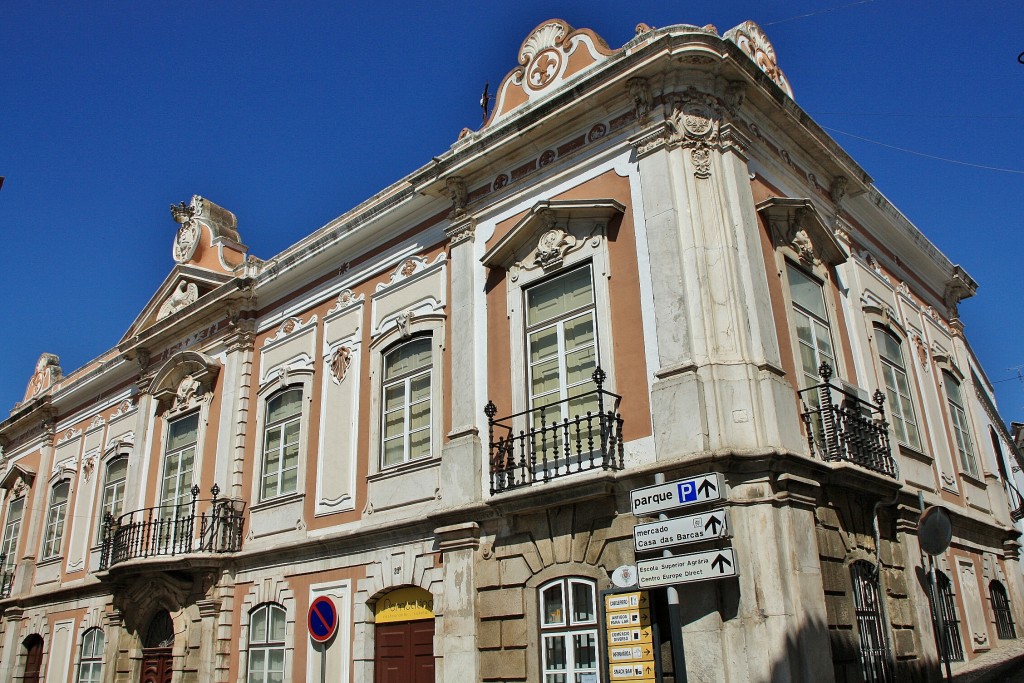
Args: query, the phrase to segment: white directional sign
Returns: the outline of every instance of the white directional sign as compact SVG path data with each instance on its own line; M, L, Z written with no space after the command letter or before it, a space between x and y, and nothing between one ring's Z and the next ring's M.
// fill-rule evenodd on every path
M638 552L656 550L668 547L728 537L729 533L728 515L725 510L715 510L710 512L702 513L634 526L633 533L635 549Z
M679 480L630 491L631 508L634 515L642 515L692 505L722 500L724 496L723 485L719 473L712 473Z
M637 561L639 583L640 587L645 588L733 577L738 575L733 549L729 548L647 560Z

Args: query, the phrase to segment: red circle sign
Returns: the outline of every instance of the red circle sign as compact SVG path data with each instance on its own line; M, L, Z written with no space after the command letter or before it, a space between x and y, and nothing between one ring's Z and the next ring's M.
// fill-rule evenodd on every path
M322 596L315 599L309 607L307 618L309 634L315 642L324 643L332 638L337 630L338 622L337 610L333 602L329 597Z

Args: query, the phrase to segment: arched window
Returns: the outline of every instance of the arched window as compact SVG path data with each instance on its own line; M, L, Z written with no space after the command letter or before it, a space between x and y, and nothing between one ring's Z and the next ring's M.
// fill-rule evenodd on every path
M875 334L889 406L889 414L892 427L898 441L920 450L921 444L910 384L899 340L886 330L876 327Z
M999 581L993 580L989 585L991 603L997 629L997 635L999 639L1015 639L1016 637L1014 624L1009 600L1005 589Z
M10 502L0 550L0 575L4 575L0 581L6 580L7 575L13 572L17 562L16 553L24 509L25 497L20 497ZM0 584L0 594L6 586Z
M111 460L106 466L105 473L98 529L98 540L102 540L104 524L108 514L116 520L123 512L124 499L128 461L128 456L124 455Z
M46 521L43 545L41 556L44 559L58 556L61 552L63 535L70 489L70 485L67 479L59 482L52 488Z
M92 628L85 632L82 639L78 668L77 683L99 683L102 679L102 672L104 641L103 631L99 628Z
M271 602L257 607L250 613L248 651L248 683L279 683L284 680L285 655L286 613L282 606Z
M866 683L886 682L891 680L890 657L886 627L882 617L881 598L876 567L867 561L861 560L852 563L850 567L857 624L860 638L860 658L863 677Z
M265 422L261 487L260 498L264 500L278 496L293 493L297 490L299 459L300 431L303 391L299 388L282 391L267 401Z
M944 623L944 632L945 636L942 643L943 647L940 656L943 662L964 661L964 654L955 599L950 579L941 571L936 571L938 600L937 608L941 611Z
M419 337L388 352L384 358L382 415L381 466L388 467L431 456L431 386L432 364L430 337Z
M583 674L591 674L594 681L599 679L596 587L593 581L582 578L562 578L546 583L539 589L541 649L541 667L544 683L565 683L583 680Z
M943 372L943 379L947 397L947 401L956 448L959 454L962 468L964 472L977 478L979 473L973 449L973 445L960 384L949 372Z

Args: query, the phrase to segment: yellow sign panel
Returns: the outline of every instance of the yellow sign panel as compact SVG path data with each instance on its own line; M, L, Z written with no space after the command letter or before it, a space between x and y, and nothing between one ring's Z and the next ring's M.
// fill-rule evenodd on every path
M606 614L608 628L619 628L629 626L649 626L651 622L648 609L633 609L614 612L610 612Z
M610 646L630 645L640 643L652 643L652 628L649 626L642 626L636 627L616 629L609 629L608 634L608 642Z
M654 662L654 646L650 643L635 644L619 646L610 646L608 650L608 659L611 664L630 662Z
M430 619L434 619L432 595L427 591L418 587L407 587L394 590L379 598L374 608L376 623L388 623Z
M612 664L609 668L610 680L615 681L625 681L648 680L653 681L655 674L655 667L652 661L648 663Z
M648 599L648 595L646 591L637 591L635 592L616 594L610 594L605 596L606 608L606 612L619 611L633 609L646 609L649 603Z

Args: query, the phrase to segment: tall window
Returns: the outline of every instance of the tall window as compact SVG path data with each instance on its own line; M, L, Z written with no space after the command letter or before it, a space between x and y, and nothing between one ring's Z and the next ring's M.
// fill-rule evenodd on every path
M997 635L999 639L1016 639L1015 629L1009 600L1005 589L999 581L993 580L990 584L990 597L997 628Z
M920 449L920 438L911 393L910 385L903 358L901 345L895 337L883 329L876 328L875 332L886 390L892 427L898 440L914 448Z
M52 490L47 514L42 553L43 559L59 556L61 550L70 486L69 482L65 480L57 483Z
M295 492L297 487L301 414L303 393L301 389L291 389L278 394L267 402L266 413L266 424L264 432L263 463L261 490L261 498L264 499Z
M78 668L77 683L99 683L102 679L102 673L104 638L103 631L99 628L92 628L83 635Z
M106 466L100 513L100 521L98 533L98 540L102 540L105 522L108 514L116 521L123 512L125 488L128 462L128 456L121 456L109 462Z
M279 605L268 603L258 607L251 612L249 628L248 672L248 683L280 683L284 682L286 617L285 609Z
M820 384L818 369L823 362L829 364L838 375L822 284L787 261L786 266L791 299L793 304L793 318L796 335L802 377L801 382L804 388Z
M187 514L187 507L191 502L191 489L193 482L193 472L198 436L199 413L194 413L170 422L168 426L160 498L161 516L166 518Z
M867 561L856 561L850 567L852 582L856 617L860 639L860 658L863 678L866 683L877 683L890 681L889 653L885 627L882 617L880 592L876 567Z
M25 498L21 497L12 501L8 508L8 513L1 545L0 546L0 556L2 556L2 563L0 563L0 575L12 572L16 564L16 552L24 508Z
M591 268L589 264L529 288L526 292L526 328L529 359L529 396L531 408L566 401L545 411L544 420L547 424L585 414L589 410L597 411L595 395L583 395L594 390L592 375L599 360L595 324L595 302ZM540 425L540 411L534 411L534 428Z
M949 372L944 372L943 376L953 433L963 471L975 477L979 476L978 469L973 450L973 446L961 391L960 385Z
M432 365L430 337L420 337L389 351L384 359L382 450L382 467L389 467L420 458L429 457L431 453L431 383Z
M545 584L540 590L540 622L543 683L579 683L583 674L592 674L595 681L599 673L598 656L598 639L596 615L596 588L592 581L580 578L563 578Z

